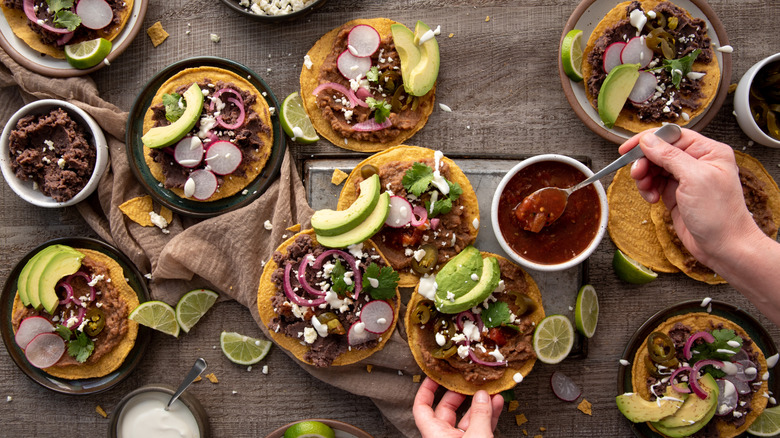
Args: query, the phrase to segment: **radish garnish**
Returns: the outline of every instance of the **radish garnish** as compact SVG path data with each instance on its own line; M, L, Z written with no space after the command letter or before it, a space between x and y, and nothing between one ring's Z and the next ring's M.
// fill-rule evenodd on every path
M740 395L748 394L752 392L750 385L746 382L737 378L738 377L728 375L723 378L729 381L734 384L737 391Z
M652 72L642 71L639 76L628 98L634 103L643 103L652 97L656 90L657 82L657 78Z
M337 65L340 73L346 78L355 80L362 77L365 77L367 72L371 69L372 60L368 57L358 57L353 55L349 50L346 50L338 56Z
M191 173L185 185L184 190L186 197L193 197L199 200L206 200L214 194L217 188L218 184L216 176L210 171L204 169L200 169ZM188 186L188 184L191 188L191 192Z
M603 66L606 73L608 73L616 66L621 64L620 57L621 53L623 49L627 44L623 42L616 42L609 45L606 49L603 56Z
M188 168L193 168L197 166L202 162L204 150L202 142L198 136L186 136L177 143L174 150L174 158L177 163L183 167Z
M33 316L27 318L22 321L15 335L15 341L20 348L26 349L28 344L38 335L44 333L50 333L54 331L54 326L45 318L38 316Z
M758 370L756 366L752 361L748 360L741 360L737 362L737 366L738 370L735 376L738 379L747 382L751 382L755 380L758 376Z
M353 324L350 327L347 334L348 344L351 346L362 344L376 339L380 336L365 329L365 324L361 321Z
M67 34L71 32L66 28L58 28L48 24L37 16L35 8L34 0L23 0L23 9L27 17L30 21L51 32L59 34Z
M388 302L381 300L374 300L364 305L361 310L360 317L365 326L365 330L372 333L379 334L386 332L394 324L394 311L392 307Z
M653 50L647 47L644 36L631 38L621 52L620 59L622 64L640 64L640 69L648 66L652 60L653 56Z
M47 368L56 364L65 352L65 343L62 337L55 333L43 333L38 335L29 342L25 350L25 355L30 364L38 368Z
M731 381L724 379L718 379L717 382L719 389L719 395L718 397L716 415L721 416L731 413L737 406L738 400L738 396L735 385Z
M581 394L581 389L573 380L564 374L556 370L551 376L550 383L555 396L564 401L571 402L576 400Z
M356 25L350 32L347 40L349 53L357 57L367 57L375 53L379 46L381 39L379 34L374 28L369 25Z
M413 217L413 210L411 204L405 198L398 196L390 196L390 205L388 215L385 221L385 224L394 228L400 228L409 224Z
M76 13L81 19L81 24L90 29L101 29L109 25L113 20L114 16L110 5L104 0L79 0L76 7Z
M241 163L242 159L242 154L240 149L235 145L228 141L217 141L210 145L205 158L206 162L210 167L212 172L219 175L227 175L235 171Z
M382 124L376 122L374 118L371 118L367 120L354 125L352 127L354 131L363 132L371 132L381 130L392 126L391 118L387 118Z

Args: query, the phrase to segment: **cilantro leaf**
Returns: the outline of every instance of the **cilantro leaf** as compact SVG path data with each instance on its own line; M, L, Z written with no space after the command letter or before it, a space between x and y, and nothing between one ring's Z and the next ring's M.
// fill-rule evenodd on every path
M81 19L79 16L68 10L61 10L55 13L53 22L60 27L65 28L69 31L74 31L81 23Z
M449 213L452 208L452 202L450 198L440 198L442 199L437 199L432 208L430 201L431 200L425 201L425 206L428 213L429 217L435 217L439 215Z
M76 359L78 362L83 363L87 360L94 350L94 342L83 332L78 332L76 338L68 342L68 354Z
M73 0L47 0L46 2L50 10L55 13L61 10L65 9L69 9L73 7Z
M343 296L350 292L354 290L354 283L347 284L346 278L346 269L340 260L336 260L334 266L333 270L331 272L332 290L338 294L338 295Z
M370 70L366 73L366 79L370 82L378 83L379 79L379 70L377 66L372 66Z
M448 179L447 182L449 186L449 193L448 195L450 200L454 202L458 199L463 192L463 191L459 183L455 182L450 182Z
M390 114L392 107L389 103L384 100L377 100L372 97L367 97L365 100L368 105L369 105L370 109L374 110L374 118L377 123L383 123L387 118Z
M369 293L373 299L382 300L387 300L395 297L397 284L400 279L399 274L389 266L385 266L380 269L378 265L372 262L366 269L362 278L362 285L365 291ZM378 283L377 287L373 287L369 278L376 279Z
M70 340L71 336L72 336L72 332L67 326L60 324L59 324L55 326L55 332L58 334L66 341Z
M710 343L704 342L695 344L692 348L692 355L690 363L695 363L701 360L712 359L723 361L728 361L735 354L740 351L743 341L741 337L736 334L734 330L726 329L719 329L711 332L716 341ZM703 369L708 372L715 378L720 378L726 375L724 372L711 366L705 366ZM734 347L728 344L733 341L740 345Z
M433 170L428 166L419 162L415 162L405 173L404 177L402 179L402 183L407 192L419 197L427 190L433 178Z
M163 94L162 101L165 108L165 116L168 121L173 122L177 121L183 114L186 108L186 101L182 97L182 96L176 93L169 94Z
M488 328L492 328L511 323L511 312L507 303L500 301L495 301L490 304L487 309L484 310L481 315L484 326Z
M683 76L691 72L692 65L699 54L701 53L701 49L697 49L682 58L669 60L665 59L663 61L663 67L672 75L672 81L676 88L680 89L680 84Z

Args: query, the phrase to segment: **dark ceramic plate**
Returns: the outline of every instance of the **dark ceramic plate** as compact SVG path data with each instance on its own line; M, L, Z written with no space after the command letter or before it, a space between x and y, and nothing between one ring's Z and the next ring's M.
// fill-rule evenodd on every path
M774 342L764 327L754 318L743 310L727 303L712 300L712 314L730 320L745 330L755 344L762 350L766 357L770 357L778 352ZM706 311L701 305L701 301L694 300L680 303L657 313L650 318L634 333L622 355L622 359L632 363L637 350L654 329L664 321L674 316L689 313ZM619 365L617 385L617 395L633 391L633 386L631 380L631 363L627 366ZM651 430L647 423L631 423L631 430L637 438L663 438L663 436ZM776 394L780 392L780 381L771 371L768 384L771 391ZM749 436L746 432L739 436Z
M58 238L42 244L27 254L12 270L4 285L0 298L0 331L7 351L20 370L35 382L55 392L80 395L97 393L107 390L125 379L136 367L140 362L150 340L150 329L140 325L135 345L119 368L106 376L97 378L70 380L54 377L33 366L26 360L23 350L16 345L12 324L12 308L17 289L17 280L21 270L31 257L46 246L59 244L98 251L112 258L122 267L129 285L136 292L140 302L147 302L150 298L145 279L132 262L117 249L99 240L88 238Z
M276 429L266 436L265 438L282 438L286 429L295 424L304 421L317 421L325 424L329 426L334 430L336 438L371 438L373 437L363 430L351 425L337 420L321 419L309 419L307 420L302 420L287 424Z
M279 108L279 104L275 96L265 82L250 69L236 62L216 57L197 57L185 59L170 65L154 76L145 86L135 101L129 114L126 132L126 150L131 170L142 185L159 203L180 214L201 218L211 217L245 206L263 194L277 177L284 157L285 140L279 119L276 115L272 116L273 144L270 156L262 172L247 186L246 190L229 197L209 202L200 202L180 197L173 192L160 186L145 163L141 138L143 134L143 118L160 86L172 75L186 68L209 66L225 69L235 73L251 82L260 96L264 97L270 107Z
M327 3L327 0L318 0L298 11L283 15L272 16L255 14L248 9L240 5L238 0L221 0L227 7L246 17L260 22L273 23L284 23L294 21L300 19L321 8Z

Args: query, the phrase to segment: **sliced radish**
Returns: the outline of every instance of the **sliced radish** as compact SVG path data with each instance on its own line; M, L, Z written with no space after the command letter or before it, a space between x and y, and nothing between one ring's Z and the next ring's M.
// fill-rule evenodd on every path
M389 212L384 224L394 228L400 228L410 223L413 218L413 209L410 203L405 198L398 196L391 196L390 201Z
M76 13L81 19L81 24L90 29L101 29L109 25L113 20L113 12L110 5L104 0L79 0L79 1L76 7Z
M26 349L28 344L38 335L44 333L50 333L54 331L54 326L45 318L38 316L33 316L27 318L22 321L15 335L15 341L20 348Z
M361 320L365 325L365 330L372 333L379 334L386 332L394 324L394 311L392 307L387 301L379 300L375 300L368 303L363 306L360 315Z
M371 25L356 25L350 32L347 40L349 53L357 57L367 57L375 53L379 46L381 41L379 33Z
M656 90L657 82L656 76L652 72L646 71L640 72L636 82L628 98L634 103L643 103L652 97Z
M550 383L555 396L564 401L571 402L576 400L581 394L581 389L573 380L564 374L556 370L551 376Z
M750 387L750 384L742 380L741 380L734 376L728 376L728 375L723 378L729 381L734 384L737 391L740 395L750 394L752 391Z
M737 362L738 371L734 376L739 379L747 382L751 382L755 380L758 376L758 370L756 366L752 361L748 360L741 360Z
M174 151L174 158L177 163L186 168L193 168L197 166L202 162L204 150L202 141L196 136L186 136L176 144Z
M716 415L721 416L731 413L737 406L739 397L735 386L731 381L724 379L718 379L717 382L719 389L719 395L718 397Z
M29 342L25 351L25 355L30 364L38 368L47 368L57 363L65 351L65 342L57 333L43 333L38 335Z
M365 77L366 73L370 70L372 62L370 58L366 57L358 57L351 54L349 50L346 50L338 56L337 65L340 72L346 79L357 79L361 77Z
M185 196L194 198L200 200L205 200L211 197L216 191L218 184L217 177L210 171L204 169L200 169L191 173L185 185ZM191 184L192 188L191 194L188 194L189 191L187 186Z
M235 171L241 163L242 159L242 154L240 149L235 145L228 141L218 141L211 144L206 154L205 160L210 167L212 172L219 175L226 175Z
M647 67L652 60L653 56L653 50L647 47L644 36L631 38L621 52L620 59L622 64L640 64L640 69Z
M353 324L349 329L347 335L348 340L348 344L351 346L359 345L372 340L378 339L379 335L370 332L365 329L365 324L361 321Z
M621 64L620 56L622 51L627 44L623 42L615 42L608 46L605 51L603 57L603 67L606 73L608 73L616 66Z

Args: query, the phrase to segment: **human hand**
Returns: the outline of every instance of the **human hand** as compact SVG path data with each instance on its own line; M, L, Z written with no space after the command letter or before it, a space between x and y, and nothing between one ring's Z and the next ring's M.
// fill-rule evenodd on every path
M423 437L428 438L493 437L492 433L496 426L503 407L503 397L498 394L491 398L487 392L483 390L478 391L474 396L470 407L458 423L456 411L465 399L464 395L451 391L447 391L434 410L433 405L435 392L439 385L434 381L426 377L420 387L414 400L413 411L415 422Z

